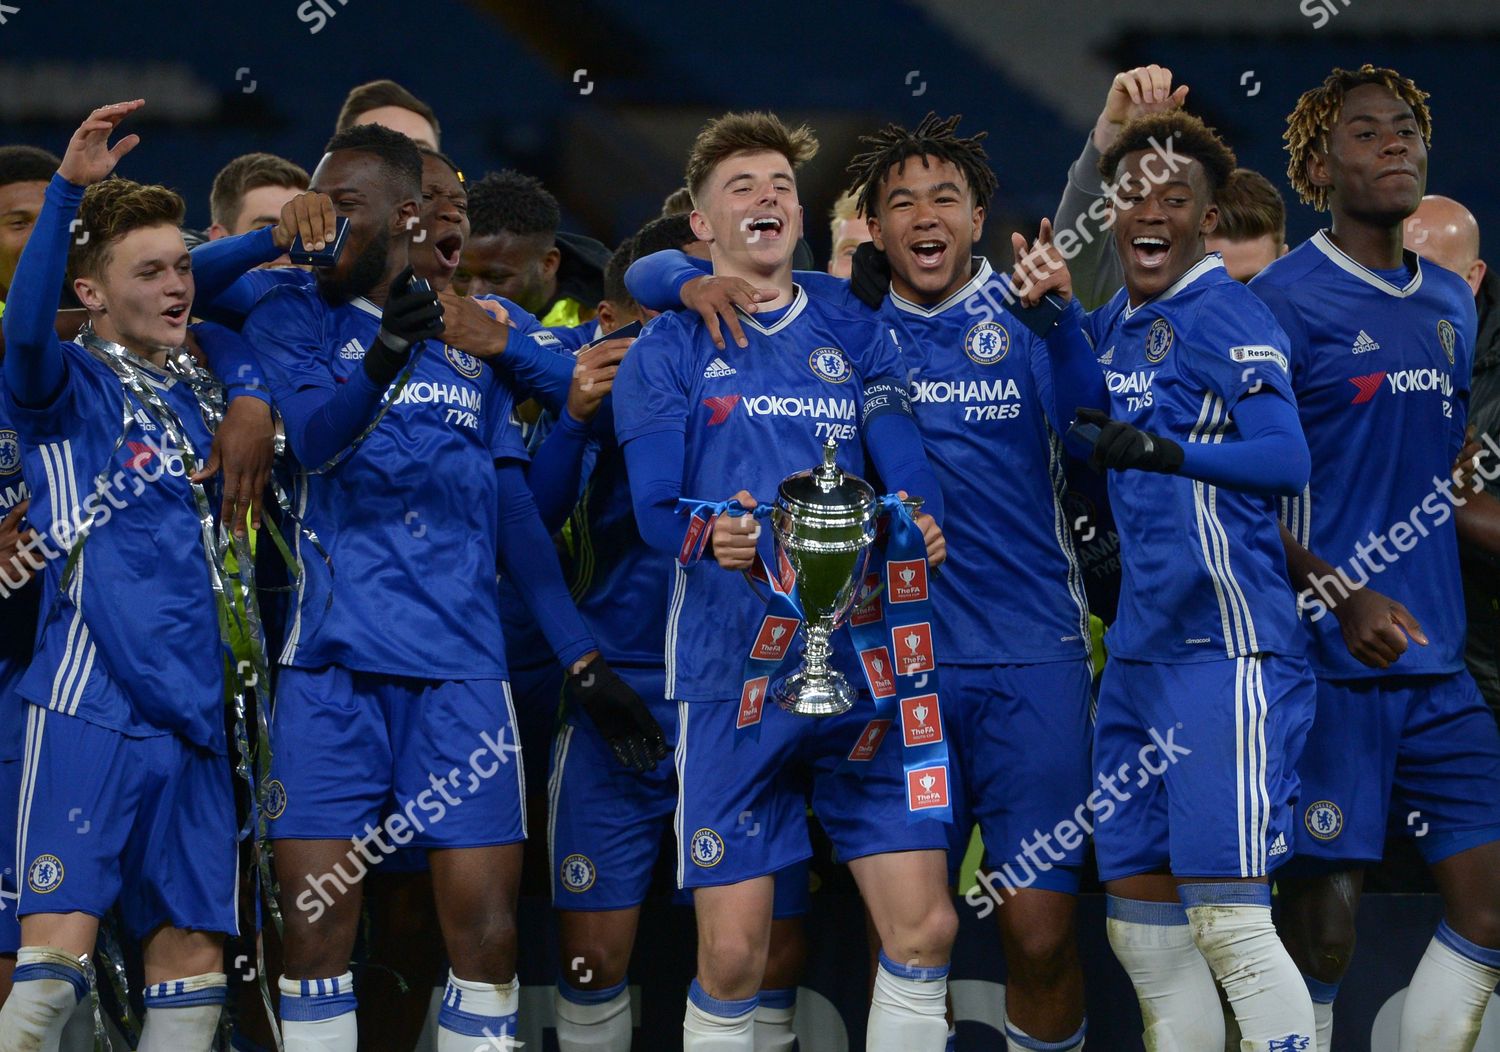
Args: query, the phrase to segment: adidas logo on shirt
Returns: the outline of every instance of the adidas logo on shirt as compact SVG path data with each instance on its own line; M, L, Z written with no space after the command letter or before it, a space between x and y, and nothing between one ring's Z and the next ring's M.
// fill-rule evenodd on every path
M362 359L366 353L365 347L356 339L351 339L339 350L339 355L340 359L355 360Z
M724 362L721 358L715 357L703 374L704 378L711 379L726 377L738 373L735 369Z
M1371 337L1364 330L1360 330L1352 346L1352 354L1359 354L1368 353L1380 349L1380 344Z
M1285 834L1279 832L1268 852L1268 856L1277 856L1286 853L1288 849L1285 839Z
M1112 345L1103 355L1098 358L1098 363L1102 365L1112 365L1114 358L1114 348Z

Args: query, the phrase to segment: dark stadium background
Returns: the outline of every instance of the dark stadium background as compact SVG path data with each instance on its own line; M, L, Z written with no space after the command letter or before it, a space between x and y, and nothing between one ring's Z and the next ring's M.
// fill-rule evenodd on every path
M470 177L511 166L542 178L563 205L565 228L614 244L650 217L680 180L685 148L704 119L732 108L769 108L815 127L823 146L800 180L807 235L821 266L828 250L827 215L859 133L887 120L916 121L928 110L964 113L963 131L985 130L1002 189L990 212L985 246L997 263L1009 260L1009 232L1050 214L1115 71L1155 61L1192 87L1188 105L1220 130L1246 164L1286 189L1280 134L1292 103L1336 65L1393 65L1431 92L1435 129L1428 188L1469 206L1487 236L1500 239L1497 115L1500 104L1500 2L1485 0L1059 0L1030 4L984 0L828 0L774 5L644 0L275 0L8 0L0 5L0 143L33 143L60 153L82 116L100 103L144 96L149 106L131 125L144 142L120 167L126 177L167 183L186 195L190 225L207 226L209 182L224 161L251 150L271 151L313 168L349 86L380 77L395 78L436 109L444 146ZM1391 895L1368 899L1361 915L1361 949L1341 996L1336 1050L1395 1049L1392 996L1402 989L1436 919L1435 898ZM692 956L690 917L678 907L650 906L631 979L646 989L638 1048L673 1048ZM863 1032L863 944L857 902L840 894L814 908L808 984L842 1014L851 1044L822 1040L803 1052L858 1046ZM1139 1049L1135 1000L1103 941L1100 903L1090 901L1084 912L1091 1001L1090 1049ZM964 927L953 973L956 998L992 1014L1001 971L990 923L961 905ZM532 900L523 914L523 1021L550 1012L551 946L544 903ZM1289 241L1295 245L1321 225L1312 210L1289 198ZM962 1048L996 1048L994 1031L965 1022ZM1400 865L1371 886L1413 887ZM1500 1024L1481 1036L1480 1050L1500 1051ZM809 1021L823 1007L804 997Z

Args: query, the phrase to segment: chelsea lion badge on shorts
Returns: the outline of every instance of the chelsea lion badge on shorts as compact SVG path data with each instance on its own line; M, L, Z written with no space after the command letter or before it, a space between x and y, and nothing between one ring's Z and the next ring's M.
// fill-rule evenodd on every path
M44 854L37 857L28 868L28 885L33 892L40 894L47 894L57 889L63 881L64 875L63 865L56 855Z
M1341 811L1332 801L1320 800L1309 805L1305 814L1305 825L1310 834L1318 839L1327 841L1335 838L1342 832L1343 820Z
M0 429L0 476L6 476L14 474L21 469L21 455L17 432L9 429Z
M831 383L843 383L851 376L852 369L847 357L840 349L826 346L814 349L809 358L809 365L815 374Z
M262 804L263 811L267 818L275 820L283 813L287 805L287 795L283 785L279 780L273 779L266 784Z
M1157 318L1152 324L1148 332L1145 343L1145 357L1148 363L1158 364L1165 358L1171 347L1174 340L1174 332L1170 323L1164 318Z
M596 868L587 856L580 854L571 854L564 859L560 867L561 884L568 890L575 893L581 893L588 890L596 881Z
M690 843L690 851L694 863L703 868L710 868L717 865L722 860L724 852L724 841L713 829L701 828L693 834Z
M451 346L445 346L445 355L452 366L463 376L470 379L475 379L480 375L482 368L479 360L465 352Z
M978 322L967 333L964 340L965 352L970 359L981 365L993 365L1004 359L1010 347L1010 338L1007 330L999 323L992 320Z

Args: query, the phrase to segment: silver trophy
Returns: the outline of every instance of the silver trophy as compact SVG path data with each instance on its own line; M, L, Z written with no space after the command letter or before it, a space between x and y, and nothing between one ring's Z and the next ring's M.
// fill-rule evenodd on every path
M782 481L771 519L779 555L784 554L794 573L805 618L805 643L802 668L776 686L775 699L782 708L801 715L835 715L851 709L857 695L845 676L830 667L831 635L849 612L865 574L876 525L876 493L865 480L844 474L835 463L837 444L830 438L823 447L823 464L818 468L793 474Z

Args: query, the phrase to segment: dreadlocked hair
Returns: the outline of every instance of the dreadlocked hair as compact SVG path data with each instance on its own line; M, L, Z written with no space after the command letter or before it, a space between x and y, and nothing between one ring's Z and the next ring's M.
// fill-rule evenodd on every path
M1411 108L1425 145L1431 145L1431 113L1425 101L1429 96L1410 79L1389 68L1379 67L1366 63L1355 72L1336 67L1320 86L1304 93L1287 119L1287 127L1283 137L1290 157L1287 170L1289 181L1301 200L1319 211L1328 209L1329 187L1313 186L1309 173L1309 163L1314 153L1327 148L1328 136L1339 118L1348 93L1362 85L1379 84Z
M881 187L889 170L913 157L920 157L926 166L928 156L951 162L964 176L976 207L985 207L999 185L982 145L987 133L981 132L967 138L958 137L954 132L962 117L960 113L942 119L930 111L912 132L892 122L875 134L861 137L859 142L872 148L852 158L847 170L852 179L850 191L857 196L859 214L875 216Z

